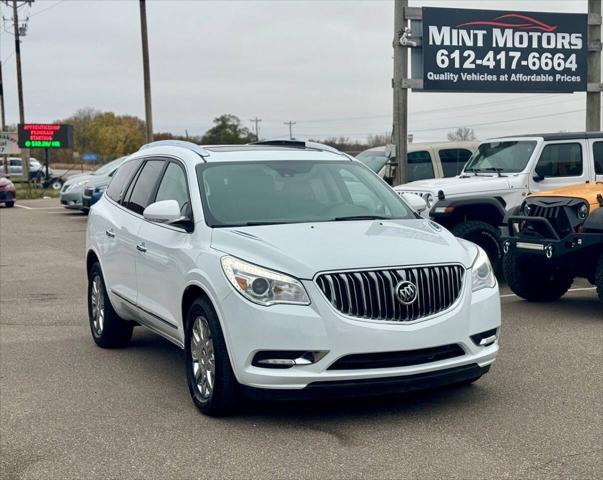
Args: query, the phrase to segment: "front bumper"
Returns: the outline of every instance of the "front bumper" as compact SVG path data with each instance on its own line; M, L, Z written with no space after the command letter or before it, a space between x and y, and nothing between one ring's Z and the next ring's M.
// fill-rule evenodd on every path
M483 369L494 363L498 349L498 338L486 346L481 346L471 339L472 335L495 329L500 334L501 313L498 287L470 292L471 272L467 270L463 290L457 303L447 311L426 319L410 323L374 321L348 317L335 310L313 281L302 281L312 301L310 306L277 305L264 307L250 303L233 290L217 305L234 373L239 383L251 388L301 391L307 389L311 391L349 386L349 382L372 381L392 386L397 382L396 391L410 390L414 375L425 376L415 378L419 387L429 374L467 366ZM462 349L461 356L417 364L384 368L329 369L338 360L349 355L369 353L413 351L454 344ZM251 364L256 354L265 351L297 351L328 352L314 363L283 368L267 368ZM472 368L471 373L475 378L482 374ZM444 383L455 383L453 376Z
M85 208L89 208L97 202L102 196L103 192L95 192L89 193L85 192L82 198L83 207Z
M603 246L603 233L570 233L561 239L547 218L538 217L511 216L508 220L507 234L502 236L503 247L506 253L510 251L527 255L531 255L552 260L583 253L593 248ZM525 229L526 223L531 223L539 226L543 234L534 233L530 234L525 233L518 226L523 224Z
M4 191L0 192L0 203L8 202L16 200L15 199L15 192L11 191Z
M74 209L79 210L83 208L82 199L82 190L77 191L69 191L60 194L60 201L62 206L68 209Z

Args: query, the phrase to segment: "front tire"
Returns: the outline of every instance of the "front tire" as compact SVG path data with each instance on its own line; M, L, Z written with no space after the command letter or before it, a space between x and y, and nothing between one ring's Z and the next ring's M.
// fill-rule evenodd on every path
M236 410L239 393L239 386L233 373L220 324L214 309L207 299L201 298L194 301L187 314L185 347L186 369L187 382L192 399L197 408L203 413L210 416L225 416L231 414Z
M531 302L549 302L557 300L563 296L569 289L573 282L573 276L563 272L561 268L535 261L526 256L518 255L514 252L509 252L504 256L503 267L504 275L507 282L512 291L517 295Z
M99 263L94 263L89 272L88 291L88 311L90 327L93 339L98 346L104 348L118 348L127 346L131 338L133 327L132 323L125 321L118 316L112 306L106 290L103 274Z
M503 251L500 231L492 225L485 222L472 220L474 221L465 221L456 225L451 228L451 232L458 237L475 243L484 249L490 261L494 271L497 275L500 273L502 266Z
M4 203L7 208L11 208L14 207L15 202L13 201L8 201Z
M599 258L596 269L595 276L595 284L597 288L598 297L601 302L603 302L603 252Z

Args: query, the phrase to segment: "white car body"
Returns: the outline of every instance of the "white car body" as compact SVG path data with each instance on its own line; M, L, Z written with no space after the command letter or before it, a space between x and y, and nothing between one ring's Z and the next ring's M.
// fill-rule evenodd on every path
M138 159L171 159L185 168L195 228L190 233L178 227L153 222L110 199L107 193L91 208L88 222L86 248L88 264L97 259L101 266L110 302L121 318L138 322L183 348L187 342L183 304L187 291L192 288L202 291L211 302L219 319L234 374L238 383L249 387L298 391L318 382L341 382L411 376L472 365L486 371L496 358L501 317L498 287L495 280L490 286L472 292L473 267L479 248L468 242L460 241L443 228L426 219L392 220L365 220L212 228L207 225L197 175L197 166L208 162L300 161L355 162L350 157L335 151L313 149L261 147L204 148L157 142L132 155L124 165ZM343 314L330 302L317 283L318 277L326 272L371 271L436 266L457 265L462 271L460 294L445 310L407 322L364 318ZM259 305L242 296L227 279L221 261L227 256L291 276L301 282L309 298L309 305L278 304L269 306ZM462 349L462 355L437 361L387 368L329 369L333 363L346 355L414 350L456 344ZM327 352L319 361L283 368L265 368L252 364L256 352L282 350ZM497 333L484 346L472 340L470 336L492 330ZM428 304L430 294L426 285L420 294Z
M474 174L466 171L455 177L430 180L423 180L396 186L395 191L399 193L411 193L419 195L427 201L428 207L424 215L428 215L431 208L437 201L439 195L449 199L458 199L468 197L482 197L497 198L503 200L506 211L520 205L528 194L545 191L576 184L603 180L603 174L596 170L594 158L594 144L603 142L603 134L596 137L594 133L589 137L584 134L568 134L563 133L538 136L522 136L497 138L488 140L482 143L522 141L534 141L536 145L523 171L509 174L504 173L499 177L496 172ZM536 169L544 148L550 145L564 145L569 143L580 145L582 153L582 171L580 175L547 177L539 181L535 179Z

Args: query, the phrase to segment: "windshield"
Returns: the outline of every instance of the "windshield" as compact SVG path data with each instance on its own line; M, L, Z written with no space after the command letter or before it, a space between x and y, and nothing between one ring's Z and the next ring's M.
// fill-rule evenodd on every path
M384 151L364 151L357 155L356 159L363 163L375 173L379 173L386 163L387 159Z
M125 162L125 157L121 157L106 164L102 166L94 172L93 171L93 175L108 175L113 170L119 166L124 160Z
M214 227L313 222L379 219L410 219L417 218L413 212L398 196L370 171L362 165L351 162L301 161L256 161L201 164L196 168L207 225Z
M464 172L479 173L517 173L524 170L533 152L536 145L536 141L502 141L500 142L489 142L480 144L478 148L473 154L465 167Z

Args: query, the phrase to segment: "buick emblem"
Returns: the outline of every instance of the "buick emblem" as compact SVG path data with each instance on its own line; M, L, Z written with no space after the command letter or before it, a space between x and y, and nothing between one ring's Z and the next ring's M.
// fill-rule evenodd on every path
M418 291L417 286L413 283L409 281L405 280L398 283L395 288L397 298L399 302L405 305L409 305L416 301L418 295Z

